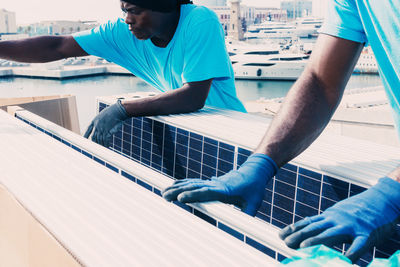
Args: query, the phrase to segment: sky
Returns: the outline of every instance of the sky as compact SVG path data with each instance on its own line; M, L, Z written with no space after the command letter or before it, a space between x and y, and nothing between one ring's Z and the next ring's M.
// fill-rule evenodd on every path
M95 20L99 22L104 22L111 18L113 18L121 15L119 4L119 0L66 0L62 1L56 0L0 0L0 9L3 8L10 11L16 12L17 25L22 25L47 20ZM280 7L280 0L242 0L242 4L249 6L276 7ZM317 2L322 0L313 0Z

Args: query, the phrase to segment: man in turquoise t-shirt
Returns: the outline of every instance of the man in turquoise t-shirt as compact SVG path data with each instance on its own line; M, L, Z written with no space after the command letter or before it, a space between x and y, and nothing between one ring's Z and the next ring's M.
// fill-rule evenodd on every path
M191 112L201 109L205 104L217 107L245 112L245 108L237 98L234 83L233 69L226 50L223 30L216 15L207 8L189 4L184 0L154 0L150 1L138 0L126 0L121 2L121 7L126 15L125 21L121 20L111 21L92 30L75 34L74 39L86 53L102 57L124 67L156 88L165 92L152 98L118 102L99 113L89 126L84 136L89 137L93 130L92 140L108 147L111 137L126 118L133 116L144 116ZM171 3L171 7L160 7L167 3Z
M254 215L261 203L266 183L276 174L278 168L301 153L317 138L326 126L340 101L344 90L365 43L370 45L377 59L380 74L393 110L397 129L399 129L400 95L400 0L329 0L330 4L325 23L322 29L308 66L288 94L282 107L255 152L239 169L209 181L190 179L177 182L162 193L167 200L178 200L186 203L217 200L237 205L246 213ZM345 255L354 261L375 245L392 235L400 218L400 168L397 168L365 192L342 201L329 208L322 214L304 219L282 230L281 236L289 247L295 248L323 244L331 246L346 242L351 244Z
M109 22L94 29L69 36L46 36L10 42L0 42L0 58L28 62L46 62L69 57L85 56L89 54L98 56L120 65L164 93L149 98L120 101L104 110L95 117L85 133L85 137L92 136L92 140L107 147L110 139L125 119L134 116L145 116L192 112L200 109L205 105L245 112L245 108L237 97L234 82L234 74L225 45L224 32L216 14L207 8L193 5L190 0L125 0L119 2L126 17Z

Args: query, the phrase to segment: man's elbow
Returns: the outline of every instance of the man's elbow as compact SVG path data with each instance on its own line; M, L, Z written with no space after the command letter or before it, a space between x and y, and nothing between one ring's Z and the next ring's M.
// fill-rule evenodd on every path
M191 109L190 112L195 112L203 108L204 108L205 104L205 100L203 101L197 101L192 104L194 105L191 105Z

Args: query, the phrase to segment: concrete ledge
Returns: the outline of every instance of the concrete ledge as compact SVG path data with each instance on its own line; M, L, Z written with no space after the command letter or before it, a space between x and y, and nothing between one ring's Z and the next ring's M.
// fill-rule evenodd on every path
M58 69L51 69L31 67L22 67L8 68L0 69L0 77L16 76L19 77L43 78L56 79L65 79L85 76L104 75L111 74L130 75L134 75L126 69L117 65L110 64L108 65L101 65L89 66L85 65L81 66L64 66Z

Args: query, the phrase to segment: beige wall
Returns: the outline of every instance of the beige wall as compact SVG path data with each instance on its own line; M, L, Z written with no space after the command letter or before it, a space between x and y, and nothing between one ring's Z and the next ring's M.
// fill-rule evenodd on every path
M57 241L39 222L34 219L32 215L0 184L0 267L76 267L81 266Z

